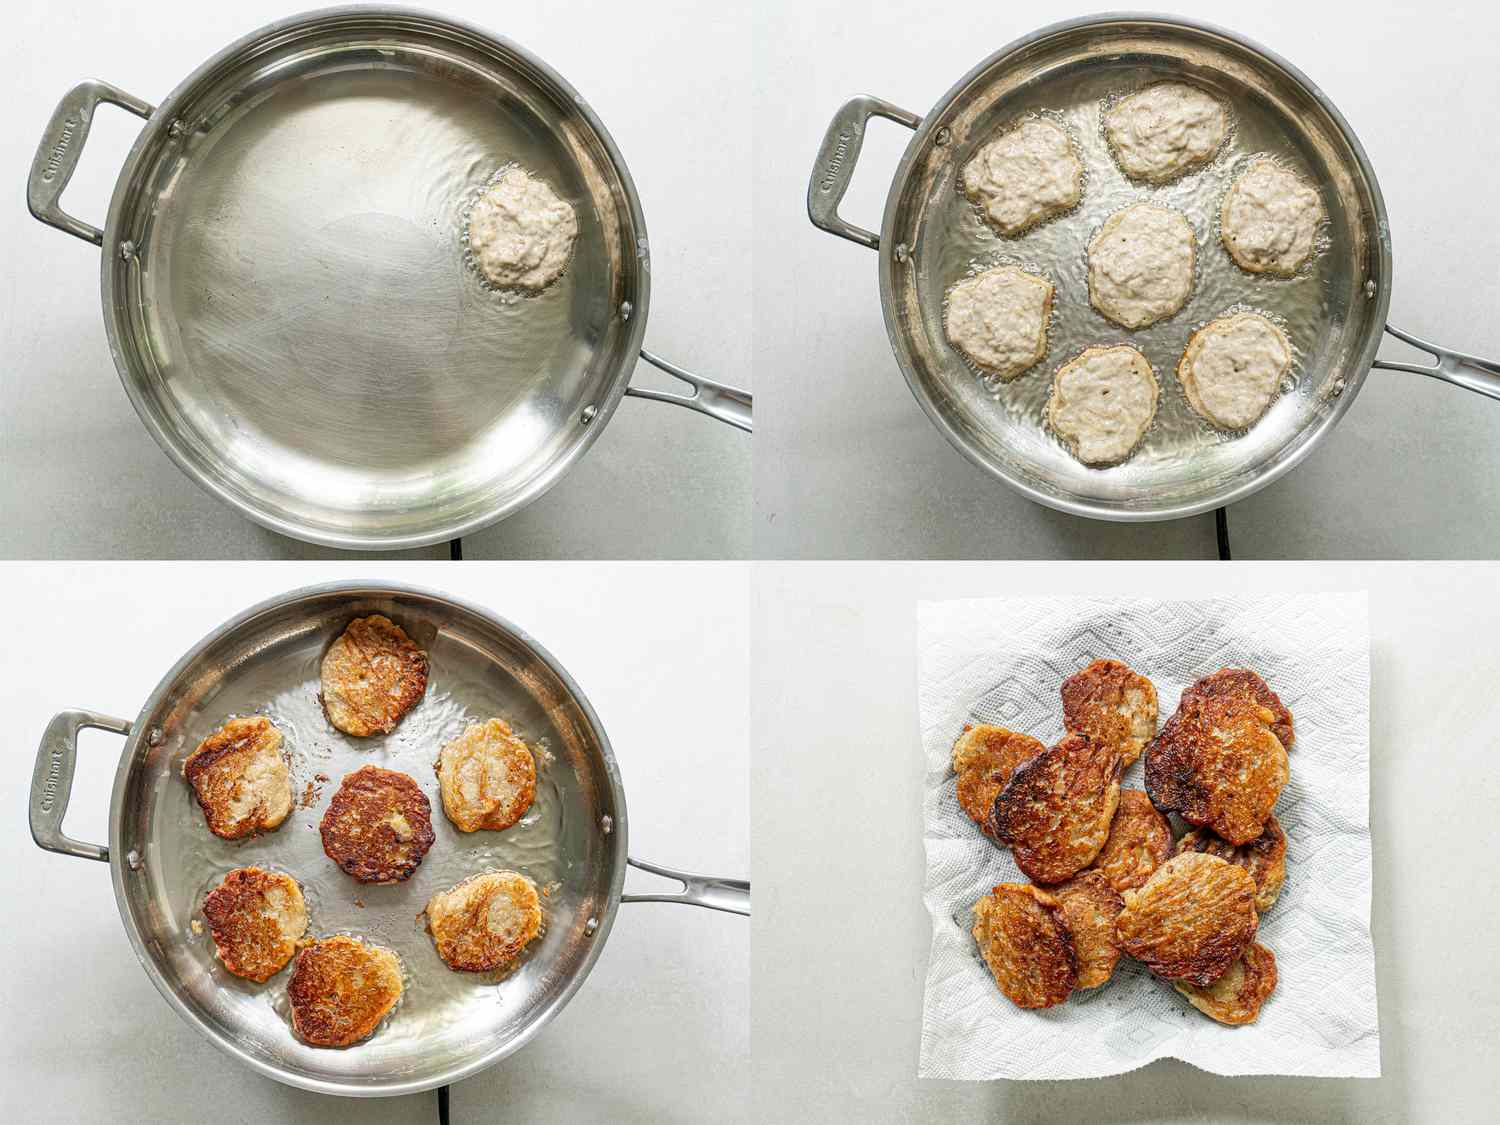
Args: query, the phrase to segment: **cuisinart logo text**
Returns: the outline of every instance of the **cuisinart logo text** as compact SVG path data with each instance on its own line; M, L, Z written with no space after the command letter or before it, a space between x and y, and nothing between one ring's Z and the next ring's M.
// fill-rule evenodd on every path
M852 134L846 131L839 134L832 156L819 185L822 192L830 192L836 184L839 172L848 154L848 145L852 138Z
M62 133L50 152L41 176L43 182L50 183L55 179L79 123L77 118L71 115L62 121L63 128Z
M50 762L48 774L43 787L43 796L40 806L43 812L50 813L54 806L64 755L61 749L55 748L50 751Z

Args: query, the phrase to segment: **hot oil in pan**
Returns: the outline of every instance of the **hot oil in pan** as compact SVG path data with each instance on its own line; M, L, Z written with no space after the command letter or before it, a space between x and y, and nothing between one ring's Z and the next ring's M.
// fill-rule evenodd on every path
M569 876L571 837L593 829L569 811L557 771L570 769L547 749L548 720L538 707L493 668L479 667L465 646L441 636L420 638L432 662L427 694L390 735L356 740L328 724L319 700L319 663L330 637L301 645L296 655L243 670L180 731L170 747L174 767L158 786L157 838L178 845L148 849L155 876L201 982L201 994L215 1005L245 1005L284 1025L292 1040L286 992L290 967L261 986L234 976L218 965L206 926L196 934L191 927L204 895L233 867L253 864L287 872L301 883L309 911L309 936L349 933L395 950L402 960L405 989L400 1005L364 1045L379 1055L406 1056L437 1027L461 1023L476 1007L519 1003L530 985L514 978L545 961L551 910ZM223 841L210 834L190 789L180 778L180 762L224 717L252 713L265 714L282 730L292 775L294 810L277 830L242 841ZM385 886L359 884L323 853L318 824L343 776L369 763L413 776L432 804L435 841L415 874L404 883ZM531 877L543 893L544 931L513 972L455 973L439 959L419 915L431 895L487 868L517 870ZM537 796L525 817L508 830L460 833L445 816L433 766L441 747L470 724L495 716L504 717L538 754ZM304 809L302 797L310 781L318 796Z
M1020 449L1056 477L1089 494L1122 497L1141 492L1160 497L1194 479L1233 471L1260 450L1273 451L1286 434L1270 415L1247 433L1228 434L1210 426L1189 407L1176 376L1176 366L1194 330L1226 312L1252 310L1268 315L1286 331L1294 347L1294 367L1269 415L1301 413L1326 392L1321 376L1338 365L1348 282L1339 247L1330 247L1325 232L1313 261L1291 280L1247 274L1233 263L1220 243L1219 213L1225 191L1254 156L1267 153L1322 189L1326 206L1331 193L1314 155L1292 145L1286 125L1274 111L1212 74L1186 73L1171 61L1133 57L1076 64L1038 78L980 116L965 137L960 137L928 193L915 258L926 346L936 355L951 393L973 403L1000 445ZM1143 200L1181 212L1194 230L1197 252L1194 288L1180 312L1143 330L1129 331L1106 319L1089 304L1086 246L1112 212ZM1090 346L1124 343L1141 349L1152 363L1161 391L1156 419L1139 450L1124 465L1106 470L1085 469L1045 429L1045 409L1057 368ZM1066 128L1080 151L1086 171L1083 199L1073 211L1014 239L997 236L955 186L957 169L996 132L1032 115L1043 115ZM990 386L946 341L942 324L944 295L953 282L1003 260L1048 276L1056 288L1046 357L1011 383ZM1231 134L1210 164L1164 186L1129 181L1114 161L1101 126L1101 105L1164 78L1195 83L1218 96L1230 112Z

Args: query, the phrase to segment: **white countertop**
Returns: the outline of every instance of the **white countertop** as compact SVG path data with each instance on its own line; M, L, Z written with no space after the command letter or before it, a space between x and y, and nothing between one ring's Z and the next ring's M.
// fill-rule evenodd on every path
M755 547L759 558L1216 557L1213 515L1168 524L1110 525L1055 513L1024 500L954 451L913 400L889 347L881 314L875 253L813 228L805 213L805 195L815 153L834 112L854 94L874 94L920 116L982 58L1038 27L1109 5L991 4L946 0L917 4L764 0L756 6L754 215L756 288L754 354L760 394L755 466ZM1333 2L1199 0L1150 6L1230 27L1289 59L1324 90L1356 130L1378 175L1389 213L1396 269L1390 320L1408 332L1478 355L1499 356L1500 224L1486 180L1500 153L1492 115L1500 97L1495 6ZM1372 372L1352 409L1303 466L1228 512L1235 558L1493 558L1500 545L1500 403L1419 376ZM879 118L871 126L842 212L852 223L878 230L891 179L911 133ZM1381 350L1388 358L1419 358L1389 340Z
M1500 1088L1494 1055L1500 1004L1491 966L1500 910L1493 893L1494 817L1500 783L1493 761L1500 706L1485 645L1500 629L1495 566L1412 567L1389 564L1195 566L895 563L891 564L759 564L754 612L754 862L760 887L753 927L755 1114L764 1123L816 1121L1241 1122L1460 1123L1493 1121ZM1179 596L1313 590L1369 590L1372 634L1371 733L1372 932L1376 956L1383 1078L1359 1080L1216 1077L1169 1059L1117 1078L1069 1082L946 1082L915 1078L931 924L923 905L921 797L924 769L916 706L916 602L920 599L1047 594Z
M0 124L0 159L13 187L0 210L0 443L5 471L0 476L0 557L323 558L339 554L267 532L199 489L167 459L135 416L110 359L100 308L98 250L31 218L21 184L54 106L67 89L87 78L102 78L156 105L198 65L239 36L318 2L205 5L172 0L129 8L84 0L72 5L25 4L12 11L0 49L0 85L7 107ZM652 248L652 302L645 346L685 368L743 388L751 386L749 284L750 50L747 14L734 4L708 14L687 0L620 6L578 0L499 6L462 0L425 4L519 42L555 68L590 101L622 151L641 196ZM748 435L677 407L628 398L591 450L556 488L520 514L463 540L467 558L743 557L748 554L751 442ZM64 205L82 219L101 225L116 177L139 125L124 111L106 106L96 120ZM641 363L636 383L681 391L682 385ZM703 143L712 139L715 193L703 190ZM448 558L446 543L405 556Z
M420 567L372 565L1 565L10 640L0 698L12 745L0 785L8 859L0 868L0 942L7 970L0 978L0 1118L30 1122L436 1122L436 1095L348 1100L306 1093L266 1079L217 1050L167 1007L139 966L123 931L105 865L43 852L29 838L24 811L36 744L55 712L80 707L132 718L160 678L191 645L227 618L264 598L313 582L377 577L433 587L489 607L535 636L574 675L610 734L629 801L632 854L663 864L726 876L749 877L748 603L743 564L657 566L570 564ZM585 986L527 1048L451 1088L453 1125L493 1120L650 1122L749 1121L749 924L738 916L668 904L622 905L606 947ZM66 830L80 840L105 841L111 778L123 744L116 736L85 731ZM627 891L676 887L631 870Z

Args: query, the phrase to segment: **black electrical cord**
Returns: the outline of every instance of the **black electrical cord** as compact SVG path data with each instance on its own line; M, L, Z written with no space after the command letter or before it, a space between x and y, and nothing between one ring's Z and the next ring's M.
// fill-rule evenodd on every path
M455 561L460 561L463 559L461 538L455 538L449 542L450 550L450 560Z
M450 1118L449 1101L450 1087L445 1085L438 1088L437 1092L438 1108L438 1114L440 1125L449 1125Z
M1231 555L1229 535L1227 521L1227 508L1220 507L1216 509L1215 516L1218 558L1223 561L1231 561Z

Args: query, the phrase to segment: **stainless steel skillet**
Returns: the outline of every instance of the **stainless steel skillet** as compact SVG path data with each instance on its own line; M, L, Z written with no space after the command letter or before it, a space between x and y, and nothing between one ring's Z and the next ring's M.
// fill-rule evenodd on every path
M30 800L30 828L39 847L109 864L122 921L140 962L169 1005L217 1046L258 1071L285 1083L325 1093L366 1096L414 1093L469 1076L525 1045L582 985L605 942L620 901L680 902L748 915L749 883L684 873L629 857L625 794L606 732L567 671L528 635L488 611L436 593L399 585L339 584L297 590L253 607L209 634L168 671L132 722L84 711L64 711L47 727L38 752ZM312 1049L293 1037L286 1018L286 970L261 987L232 976L216 963L211 938L192 927L203 896L229 868L250 863L286 870L304 884L314 936L343 931L361 933L399 953L406 972L406 993L397 1009L371 1039L346 1050ZM230 713L267 713L285 733L296 794L304 798L276 831L237 843L211 836L179 772L186 754ZM317 825L343 774L370 762L409 773L433 799L436 841L413 878L395 886L356 885L323 855ZM321 655L351 618L373 611L392 616L429 652L432 670L427 695L390 736L359 741L337 733L323 718L317 695ZM452 972L439 960L418 916L428 897L485 866L522 870L544 889L545 934L508 978ZM505 715L528 742L544 747L535 805L519 825L500 833L459 834L443 815L432 768L438 747L471 720ZM108 847L71 839L62 830L76 763L77 734L87 726L126 736L112 791ZM622 894L627 864L679 881L680 893Z
M27 204L38 219L102 247L101 282L105 327L121 380L146 429L185 473L218 498L275 531L334 547L396 550L454 538L501 519L542 495L588 450L626 393L681 404L747 431L751 425L751 395L684 371L642 349L649 309L650 253L640 200L622 156L592 108L560 75L520 46L445 17L401 8L358 6L307 13L270 25L226 47L189 76L157 108L106 83L85 82L66 94L46 129L30 173ZM545 178L576 210L580 229L569 271L547 291L531 298L495 292L463 258L467 208L496 170L515 161ZM66 214L60 202L100 103L115 103L147 120L117 180L102 230ZM628 385L640 356L689 384L684 395Z
M1073 514L1120 521L1149 521L1193 515L1247 496L1298 465L1347 411L1371 366L1424 374L1500 399L1500 364L1431 344L1386 324L1391 292L1391 248L1385 207L1373 170L1347 121L1311 81L1279 56L1227 30L1177 17L1123 13L1088 17L1048 26L997 51L960 80L924 118L873 97L855 98L838 111L822 143L808 188L808 212L815 226L878 251L882 307L890 341L913 395L944 436L971 461L1037 502ZM1193 297L1182 312L1143 331L1126 333L1090 309L1085 278L1087 242L1109 213L1143 197L1179 209L1196 228L1199 266ZM1142 448L1122 466L1103 470L1084 467L1045 431L1042 414L1056 367L1087 345L1128 341L1146 351L1163 389L1157 419ZM1088 175L1079 209L1014 240L989 232L954 185L957 171L995 131L1029 114L1047 114L1067 128L1084 155ZM1239 303L1263 310L1286 325L1297 351L1293 377L1264 419L1243 435L1217 433L1193 413L1175 380L1176 363L1195 328ZM947 344L941 320L945 290L977 265L1014 260L1051 276L1057 287L1049 353L1039 366L1007 386L991 387ZM1098 107L1108 100L1167 77L1189 81L1212 91L1229 107L1234 129L1224 150L1210 167L1158 189L1130 183L1114 164L1101 131ZM1325 246L1310 269L1291 281L1252 277L1236 268L1219 245L1217 218L1223 192L1246 160L1266 151L1300 169L1319 189L1329 216ZM838 214L871 116L883 116L915 130L893 177L879 235L845 222ZM1377 360L1382 330L1432 354L1434 366Z

